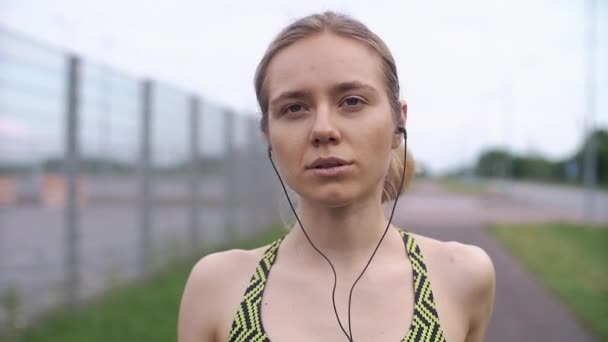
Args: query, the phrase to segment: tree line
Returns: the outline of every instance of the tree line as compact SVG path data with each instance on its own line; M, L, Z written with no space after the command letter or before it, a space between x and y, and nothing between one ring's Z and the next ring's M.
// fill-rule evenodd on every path
M582 183L584 174L585 151L594 140L596 155L595 167L597 183L602 186L608 186L608 130L598 129L588 136L577 150L571 155L559 160L552 160L539 155L530 154L526 155L511 153L503 149L490 149L483 152L478 158L474 168L475 175L483 177L505 177L518 180L530 180L551 182Z

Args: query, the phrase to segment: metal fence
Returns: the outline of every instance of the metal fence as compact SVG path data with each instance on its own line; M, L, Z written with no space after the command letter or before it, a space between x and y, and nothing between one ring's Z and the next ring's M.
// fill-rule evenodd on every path
M5 30L0 30L0 295L3 299L0 320L17 315L22 319L40 311L64 305L72 305L111 286L149 275L176 258L201 255L203 248L247 236L278 221L278 213L273 199L279 193L265 154L264 144L257 128L257 118L251 115L239 115L193 94L154 80L142 80L116 70Z

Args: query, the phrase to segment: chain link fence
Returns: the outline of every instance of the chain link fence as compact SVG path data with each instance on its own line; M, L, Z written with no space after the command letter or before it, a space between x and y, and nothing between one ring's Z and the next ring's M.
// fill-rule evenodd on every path
M246 237L280 220L273 198L280 194L265 154L265 145L257 127L257 117L250 115L240 115L191 93L154 80L144 80L0 28L0 294L1 300L0 319L25 319L45 310L72 305L105 289L147 276L175 259L202 255L203 248Z

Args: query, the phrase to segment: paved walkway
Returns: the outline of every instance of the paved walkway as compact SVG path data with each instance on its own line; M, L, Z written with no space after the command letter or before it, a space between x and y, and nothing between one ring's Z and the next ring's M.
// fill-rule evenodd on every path
M395 222L400 226L416 233L442 240L453 240L480 246L489 254L494 263L497 276L496 303L493 316L486 337L486 341L521 341L584 342L595 340L580 325L558 300L535 279L496 242L484 229L486 223L496 221L549 221L563 219L562 214L549 208L523 206L504 197L487 197L481 198L468 195L448 194L435 184L420 182L411 193L403 197L395 216Z

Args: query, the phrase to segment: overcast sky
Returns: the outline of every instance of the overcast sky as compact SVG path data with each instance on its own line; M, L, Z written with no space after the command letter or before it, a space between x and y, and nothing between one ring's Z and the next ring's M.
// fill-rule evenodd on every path
M555 158L565 157L577 148L582 139L585 109L585 52L584 48L585 4L584 0L426 1L273 1L129 0L57 0L53 1L0 0L0 25L74 51L134 74L165 80L200 93L203 97L251 115L257 111L252 81L255 68L266 47L278 30L296 18L317 11L329 9L341 11L361 20L382 37L391 49L396 60L402 85L402 95L409 103L408 129L409 145L416 157L438 171L470 161L485 147L506 145L518 152L534 151ZM595 125L608 127L608 66L608 1L597 0L597 89Z

